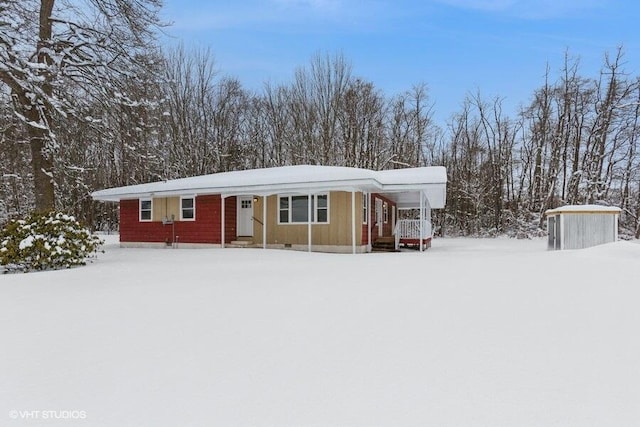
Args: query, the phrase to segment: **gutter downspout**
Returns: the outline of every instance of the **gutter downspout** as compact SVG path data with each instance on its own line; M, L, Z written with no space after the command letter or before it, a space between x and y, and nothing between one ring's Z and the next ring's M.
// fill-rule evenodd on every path
M352 253L356 255L356 222L355 211L356 213L355 204L355 191L351 191L352 213L351 212L352 220L352 233L351 231L352 237Z
M265 194L263 197L263 225L262 223L263 231L263 249L266 249L266 244L267 229L266 231L267 224L266 220L267 212L267 197Z
M419 240L420 252L423 252L423 242L424 214L423 199L423 195L422 191L419 192L420 200L420 216L419 214L420 219L419 236Z
M372 244L371 239L372 231L371 200L371 194L369 191L367 194L367 217L368 215L367 222L367 227L368 239L367 250L369 253L372 252Z
M225 248L225 196L221 194L221 248Z
M312 210L312 194L308 194L308 247L308 252L311 252L312 244L312 229L311 225L312 217L311 218Z

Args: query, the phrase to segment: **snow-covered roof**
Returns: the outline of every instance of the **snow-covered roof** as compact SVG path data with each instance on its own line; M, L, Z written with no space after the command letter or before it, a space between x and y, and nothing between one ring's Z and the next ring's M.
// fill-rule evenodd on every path
M208 194L241 195L245 194L262 195L289 193L300 193L339 190L352 191L396 192L405 191L425 191L432 208L444 207L444 198L447 179L445 168L438 166L379 171L345 167L309 165L298 165L228 172L150 183L113 188L97 191L91 194L95 200L114 201L144 197L164 197L180 195L199 195Z
M590 205L568 205L548 210L544 213L547 215L551 214L568 213L603 213L614 214L618 213L622 210L617 207L598 205L588 204Z

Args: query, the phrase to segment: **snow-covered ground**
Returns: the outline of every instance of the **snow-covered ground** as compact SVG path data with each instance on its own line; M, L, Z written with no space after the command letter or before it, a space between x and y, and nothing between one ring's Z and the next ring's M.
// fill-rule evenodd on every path
M640 424L640 244L620 242L580 251L547 252L546 241L438 239L429 251L362 255L340 255L252 249L121 249L110 243L98 261L86 267L62 271L0 276L0 426L137 426L589 426L631 426Z

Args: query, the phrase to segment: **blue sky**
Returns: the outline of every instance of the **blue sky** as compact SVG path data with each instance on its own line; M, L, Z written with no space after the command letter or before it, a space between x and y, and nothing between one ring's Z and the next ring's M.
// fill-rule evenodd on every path
M231 1L209 0L165 0L164 19L173 23L166 31L165 44L183 41L186 47L211 47L219 73L237 77L246 88L259 91L267 80L274 83L291 81L295 68L306 65L316 53L342 53L352 64L353 74L372 82L388 96L404 91L421 82L428 84L431 99L435 102L436 118L441 126L451 114L459 109L466 94L479 92L486 97L502 96L507 110L514 113L520 104L528 101L534 89L542 84L547 62L553 74L562 67L565 52L580 58L583 75L596 77L606 51L613 52L619 44L624 47L627 73L640 76L640 33L637 29L640 16L640 2L633 0L429 0L421 1L291 0Z

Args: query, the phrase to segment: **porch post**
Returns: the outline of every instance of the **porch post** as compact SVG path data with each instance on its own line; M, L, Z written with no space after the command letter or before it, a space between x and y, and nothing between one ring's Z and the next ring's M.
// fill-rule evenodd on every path
M266 242L267 230L266 232L267 223L266 219L267 215L267 197L265 194L263 197L263 213L262 217L263 225L262 223L263 233L263 237L262 235L263 243L263 249L266 249Z
M311 248L312 242L311 243L312 235L312 230L311 226L312 216L311 218L312 212L312 194L308 194L308 246L308 252L311 252Z
M225 196L221 194L221 248L225 248Z
M419 240L420 252L423 252L423 243L422 239L423 237L424 215L423 199L423 195L422 191L419 192L420 202L420 216L419 214L420 219L419 236Z
M356 215L355 202L355 191L351 191L352 211L352 243L352 253L355 254L356 252L356 220L355 213Z
M372 244L371 240L372 232L372 219L371 212L372 214L371 207L371 194L369 191L367 194L367 202L366 200L367 206L367 228L368 238L367 251L370 252L372 251Z

